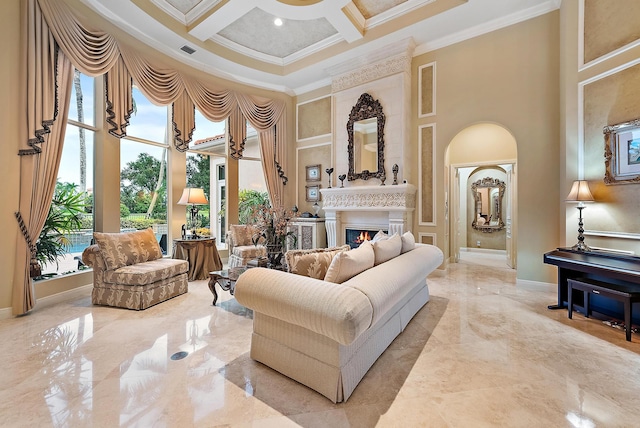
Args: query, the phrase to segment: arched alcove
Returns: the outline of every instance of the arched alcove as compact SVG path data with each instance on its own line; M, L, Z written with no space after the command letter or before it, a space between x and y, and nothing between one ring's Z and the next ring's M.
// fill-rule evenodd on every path
M459 260L459 252L461 247L467 247L469 240L467 223L474 208L471 204L469 196L470 177L478 171L487 168L504 171L504 178L506 189L503 203L505 228L501 233L504 237L508 265L515 268L516 258L516 241L515 232L517 198L515 168L517 160L517 143L511 132L504 127L494 123L478 123L463 129L450 141L445 154L446 163L451 173L449 190L451 211L450 232L450 248L455 261ZM482 239L474 236L474 244L480 241L482 246ZM486 243L496 239L487 235Z

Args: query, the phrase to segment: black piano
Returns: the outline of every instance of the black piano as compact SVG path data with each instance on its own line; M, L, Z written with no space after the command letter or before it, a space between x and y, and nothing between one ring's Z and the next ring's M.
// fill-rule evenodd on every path
M630 286L640 291L640 257L605 251L599 251L581 252L572 250L568 248L559 248L544 254L543 263L554 265L558 267L558 302L554 305L549 305L549 309L556 309L567 308L568 295L567 279L589 278L607 283L617 284ZM613 301L593 295L592 308L598 312L610 316L623 319L623 310L620 302ZM582 295L578 296L573 295L573 302L582 302ZM573 293L583 293L576 289Z

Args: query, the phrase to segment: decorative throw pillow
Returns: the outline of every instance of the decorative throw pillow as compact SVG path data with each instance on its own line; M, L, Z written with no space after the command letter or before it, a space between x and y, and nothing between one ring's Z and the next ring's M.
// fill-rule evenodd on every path
M162 258L162 251L152 229L148 229L131 232L117 233L108 233L94 232L94 238L99 248L107 269L111 270L126 266Z
M411 232L406 232L401 236L402 244L401 254L413 250L415 247L415 238Z
M253 245L253 238L256 233L256 229L252 226L248 225L230 225L230 229L232 233L233 245L236 246L244 246Z
M292 273L318 279L323 279L330 264L337 253L346 251L350 249L349 245L342 245L344 246L324 249L298 250L291 250L286 253L285 256L288 267L288 271Z
M372 243L376 243L375 242L388 239L390 237L382 230L381 230L377 232L371 240Z
M373 246L369 241L364 241L358 248L336 254L331 263L324 278L325 281L336 283L341 283L374 266L374 261L375 257L374 253Z
M374 266L385 262L397 256L401 253L402 245L402 240L400 236L396 233L386 239L377 241L373 243L373 247L375 256Z

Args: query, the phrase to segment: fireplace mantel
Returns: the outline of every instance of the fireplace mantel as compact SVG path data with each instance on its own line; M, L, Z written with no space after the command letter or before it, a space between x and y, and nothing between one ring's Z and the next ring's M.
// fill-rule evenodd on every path
M345 239L344 234L345 225L349 223L380 225L386 226L390 234L396 233L401 234L410 229L412 225L412 217L416 204L416 186L409 184L395 185L357 186L342 188L337 187L321 189L323 209L325 211L326 219L327 238L329 246L342 245Z

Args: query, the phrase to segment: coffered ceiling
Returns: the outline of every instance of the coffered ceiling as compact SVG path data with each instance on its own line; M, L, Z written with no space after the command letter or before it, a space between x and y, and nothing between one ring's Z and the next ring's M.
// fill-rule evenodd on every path
M384 53L384 47L409 38L416 46L415 55L435 49L546 13L559 7L560 0L232 0L80 0L104 17L143 42L183 62L217 76L264 88L297 94L330 84L332 67L359 58Z

